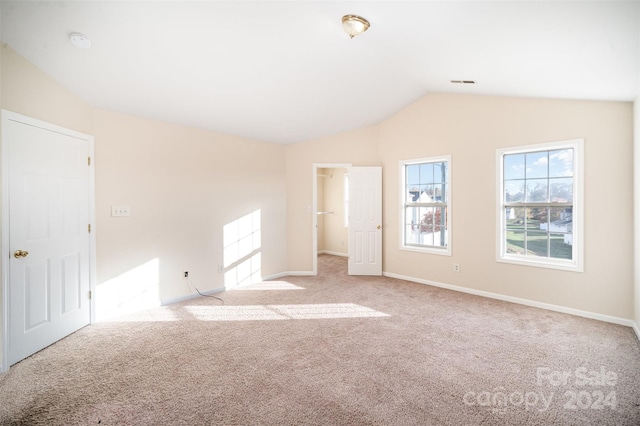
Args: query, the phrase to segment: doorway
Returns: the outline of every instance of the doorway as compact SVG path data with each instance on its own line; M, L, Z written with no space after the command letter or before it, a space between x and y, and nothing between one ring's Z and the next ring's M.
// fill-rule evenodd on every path
M313 203L312 214L313 274L318 274L317 257L319 253L326 253L348 257L348 274L353 275L382 275L382 167L353 167L349 164L313 164Z
M344 194L345 176L348 175L347 171L351 164L345 163L321 163L313 164L312 225L312 237L313 275L318 274L318 265L317 261L318 255L324 253L348 257L348 238L345 220L345 205Z

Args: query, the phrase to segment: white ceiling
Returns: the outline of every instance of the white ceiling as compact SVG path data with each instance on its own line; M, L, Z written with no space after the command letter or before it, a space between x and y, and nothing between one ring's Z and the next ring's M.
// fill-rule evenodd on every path
M367 1L347 2L325 1L158 1L40 1L1 1L1 40L94 107L154 118L277 143L299 142L379 122L428 93L443 92L579 99L632 101L639 95L640 65L640 1L457 2L453 1ZM371 30L351 40L341 29L341 16L352 13L366 17L371 23ZM68 34L77 30L87 35L94 45L88 50L77 49L68 42ZM479 83L474 86L452 85L451 79L474 79Z

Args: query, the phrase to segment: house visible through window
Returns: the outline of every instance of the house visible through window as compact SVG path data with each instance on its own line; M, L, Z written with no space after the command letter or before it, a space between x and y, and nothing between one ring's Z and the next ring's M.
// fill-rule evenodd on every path
M402 249L450 255L451 251L449 238L450 234L450 217L451 213L450 194L450 156L430 158L400 162L400 168L402 175L401 181L403 197L402 204Z
M581 187L581 158L582 141L563 142L510 149L498 150L498 165L500 174L499 213L500 221L499 260L565 269L581 269L581 215L579 191Z

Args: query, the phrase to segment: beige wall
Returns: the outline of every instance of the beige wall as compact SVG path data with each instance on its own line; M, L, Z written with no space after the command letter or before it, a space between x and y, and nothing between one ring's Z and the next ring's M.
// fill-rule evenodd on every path
M383 271L391 273L582 310L629 319L633 318L633 235L626 231L633 224L632 161L632 104L622 102L592 102L433 94L425 97L376 126L312 142L287 146L289 235L289 270L311 270L309 218L305 210L311 186L310 163L329 161L349 161L357 165L383 165L384 242ZM585 273L577 273L500 263L496 262L496 172L495 157L497 148L571 139L585 138ZM418 253L399 250L399 161L445 154L452 155L452 246L452 257ZM461 272L453 273L453 263L461 264ZM605 200L615 200L615 210Z
M90 106L8 47L3 46L2 80L3 94L3 108L21 114L45 121L83 133L92 134L92 118L93 110Z
M380 125L381 155L385 172L384 186L385 242L384 247L385 271L420 278L597 313L632 319L633 309L631 301L633 239L625 229L632 225L632 109L630 103L563 101L496 97L443 95L429 95ZM571 139L585 138L585 273L578 273L506 264L496 262L496 170L495 157L497 148ZM449 257L408 252L399 250L398 203L400 199L398 160L452 154L453 256ZM460 264L461 272L453 273L453 263ZM615 209L610 203L615 200Z
M313 164L351 164L355 166L375 166L380 165L380 159L378 153L378 129L376 125L320 139L286 146L287 192L287 219L288 263L289 271L300 271L307 272L313 270L313 258L312 215L311 210L313 193L312 189L314 177Z
M284 146L249 140L202 130L98 110L95 114L97 220L98 232L97 249L98 285L126 285L112 281L150 262L159 279L159 300L173 300L192 294L183 277L183 271L189 271L192 283L201 291L224 288L224 274L218 272L218 265L223 265L223 230L225 226L257 210L261 213L261 246L258 250L262 258L261 276L266 276L286 270L286 242L282 236L286 233ZM129 205L131 210L131 217L115 218L110 216L111 205Z
M193 284L203 291L218 289L224 285L225 275L233 271L242 261L231 264L224 273L218 273L218 265L223 264L223 226L259 209L261 213L261 245L252 255L259 253L261 257L260 275L266 276L286 270L286 191L284 146L257 141L94 109L10 49L3 47L1 51L1 78L2 108L95 136L96 221L98 292L106 287L117 288L117 305L125 305L130 296L137 296L153 283L156 301L168 301L194 294L183 279L183 271L188 270ZM111 205L130 205L132 215L127 218L111 218Z

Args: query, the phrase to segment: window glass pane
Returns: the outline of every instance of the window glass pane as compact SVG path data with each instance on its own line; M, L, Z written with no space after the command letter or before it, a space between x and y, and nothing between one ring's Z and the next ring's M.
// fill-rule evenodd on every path
M419 232L417 231L417 227L414 225L406 225L405 228L405 244L409 245L412 244L417 244L419 239Z
M417 227L419 223L420 220L419 215L419 208L417 207L406 207L405 210L405 224L408 226L413 226Z
M436 246L445 247L448 245L448 211L447 207L441 207L436 209L438 214L436 218L435 217L436 223L436 233L434 236L434 242Z
M572 208L550 208L550 232L572 232Z
M405 244L416 244L419 242L420 228L419 207L406 207L405 210Z
M572 260L572 251L573 235L571 234L552 233L550 236L550 258L567 259Z
M433 233L434 217L435 217L434 212L434 207L420 207L421 223L421 232Z
M520 207L516 208L512 207L505 208L506 227L508 231L511 230L515 231L518 230L523 231L525 226L524 215L525 209Z
M549 230L552 234L550 236L550 257L564 259L572 259L573 232L573 227L572 208L550 208L550 217Z
M503 157L504 169L504 180L520 179L524 179L525 175L525 159L524 154L512 154L510 155L506 155Z
M443 195L443 184L436 184L435 183L434 188L433 202L443 202L445 201L445 197Z
M407 202L418 202L420 196L420 192L418 187L413 189L409 189L407 190L406 199Z
M421 185L419 202L428 203L433 202L434 192L434 190L433 185Z
M548 202L548 179L526 179L526 202Z
M527 208L527 217L526 226L527 230L542 230L547 231L548 225L548 213L547 208Z
M573 202L573 178L555 178L555 179L549 179L550 199L551 202Z
M434 163L434 177L433 182L438 183L442 183L446 182L446 173L447 173L445 163L441 162L437 163Z
M524 196L525 180L514 180L505 182L504 187L505 192L504 197L505 202L523 202L525 197Z
M417 187L420 182L420 165L406 165L406 181L408 188Z
M527 153L526 156L526 179L539 178L546 178L548 175L548 151L543 152Z
M523 255L525 254L524 231L506 231L506 253Z
M446 228L440 225L436 225L434 228L434 246L441 247L446 247L447 241L447 232Z
M565 149L561 150L549 151L549 177L566 177L573 176L573 149Z
M420 183L423 184L433 183L434 182L433 177L433 170L434 168L432 163L426 163L420 165Z
M434 244L434 236L433 232L422 232L420 235L420 244L422 245L433 246Z
M528 255L532 255L544 257L548 257L548 235L546 232L538 231L527 231L526 236L527 242L526 246Z

